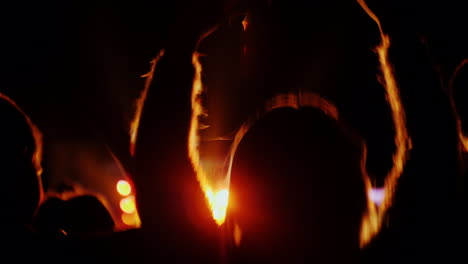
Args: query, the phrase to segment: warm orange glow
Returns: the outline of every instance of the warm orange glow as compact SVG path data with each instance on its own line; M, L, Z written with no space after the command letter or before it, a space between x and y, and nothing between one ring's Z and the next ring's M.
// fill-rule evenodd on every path
M192 60L195 70L191 100L192 106L192 116L189 130L188 147L188 153L199 182L207 200L214 219L219 226L224 223L229 198L228 191L228 183L224 183L224 187L215 184L213 175L209 175L204 167L203 167L199 149L200 143L201 145L199 131L207 127L199 122L199 117L207 114L203 108L200 96L203 90L202 80L201 79L202 67L199 58L199 54L195 51ZM224 175L218 175L224 178Z
M242 239L242 231L240 227L237 223L235 223L233 233L234 242L237 247L239 247Z
M242 21L243 30L246 31L248 27L249 23L249 14L247 13L244 17L244 19Z
M150 71L146 74L141 77L147 77L145 84L145 86L140 96L135 103L135 114L133 119L130 124L130 152L132 156L135 154L135 149L140 121L142 112L147 95L150 85L154 76L154 72L157 64L161 58L164 54L164 50L161 50L155 59L151 60L151 66Z
M463 136L463 131L462 133L460 128L459 137L460 143L462 147L463 152L468 152L468 137L464 135Z
M242 24L244 32L248 30L247 29L249 24L249 13L246 13L243 20L242 19ZM245 44L243 44L242 49L244 55L248 54L247 53L247 45Z
M116 188L119 194L123 196L127 196L128 195L132 192L132 188L128 181L123 180L119 180L117 183Z
M411 142L406 128L405 113L401 101L398 87L393 74L393 70L388 57L388 50L390 46L390 39L388 35L384 34L379 20L376 15L372 12L363 0L357 1L364 10L375 22L379 28L381 39L381 44L375 49L378 55L381 68L382 80L390 107L395 130L395 136L394 138L396 150L393 156L393 166L386 176L384 184L385 192L385 198L380 206L376 207L370 199L368 199L368 211L364 214L361 229L361 235L360 239L362 247L368 244L373 237L379 232L385 215L388 209L392 204L394 194L397 182L402 173L407 157L407 153L411 146ZM366 173L364 179L367 193L372 192L372 185Z
M63 229L59 229L59 230L64 236L68 236L68 233Z
M199 54L194 52L192 60L195 70L193 82L191 102L192 104L192 114L188 142L188 153L199 182L207 200L214 219L218 225L224 224L229 198L229 186L233 160L238 146L244 136L259 118L271 111L278 108L289 107L297 109L301 107L313 107L321 110L328 116L335 120L338 120L338 112L335 106L328 101L317 94L308 92L296 94L294 93L280 94L267 101L264 107L260 109L252 118L243 123L232 140L231 146L229 151L220 164L213 165L215 169L209 168L207 164L214 162L203 160L200 154L200 145L203 143L200 136L200 131L208 127L200 122L200 116L208 116L202 105L200 97L203 91L202 72L202 66L199 60Z
M209 196L213 196L210 199L212 208L213 216L213 217L217 222L221 221L225 221L224 220L226 213L229 197L229 191L227 190L221 190L213 194L209 194Z
M33 155L33 164L35 168L36 172L36 173L39 177L41 176L43 171L41 163L42 161L42 153L43 149L42 142L42 134L41 132L36 125L34 125L27 115L26 118L31 128L36 147L35 151Z
M122 213L121 219L124 224L130 226L137 226L137 227L141 226L141 222L139 217L138 214L133 214L135 213L130 214L124 213L123 215Z
M123 212L130 214L135 212L136 210L135 198L132 196L128 196L130 197L122 198L120 202L120 207Z
M466 152L468 152L468 136L465 135L465 133L462 128L462 122L459 115L454 99L454 87L453 87L455 79L463 67L464 68L467 64L468 66L468 58L460 62L455 69L450 79L449 84L449 99L451 104L452 110L456 118L457 130L459 141L461 151Z
M265 106L264 113L268 113L270 111L275 109L288 107L296 109L303 107L310 107L315 108L320 110L324 113L329 117L335 120L338 120L338 111L336 107L326 99L315 93L311 92L299 92L298 94L294 93L280 94L276 95L266 102Z
M38 127L33 123L28 115L10 98L4 94L0 93L0 99L8 102L20 112L24 117L31 130L34 139L35 145L35 151L32 157L32 163L35 169L38 180L40 191L40 202L41 204L44 200L42 181L42 177L41 176L43 171L42 166L42 153L43 149L42 134Z
M267 101L265 105L256 113L252 117L242 124L233 138L220 137L215 139L206 139L201 137L201 131L210 127L200 121L207 119L208 114L202 103L201 97L204 90L202 78L202 65L200 62L200 55L196 50L192 56L192 62L194 69L194 74L192 86L191 103L192 112L188 136L188 154L196 175L198 181L207 201L212 213L212 217L219 226L225 222L226 212L229 202L229 187L233 160L238 146L244 136L254 124L257 120L272 110L283 107L291 107L297 109L301 107L312 107L320 109L328 116L336 120L338 119L338 112L335 106L317 94L309 92L296 94L294 93L280 94ZM200 148L204 141L223 140L232 140L229 151L224 157L218 157L218 160L203 157L200 153ZM199 38L199 43L206 37L212 33L218 27L213 27ZM245 31L248 25L248 13L244 18L243 25Z
M62 169L58 170L51 170L48 175L49 188L46 193L46 198L57 198L65 201L76 197L85 196L93 196L106 208L114 223L113 231L118 232L140 227L139 216L135 196L137 191L133 188L131 179L119 160L107 146L101 148L95 146L95 142L87 143L83 141L77 143L62 143L55 151L51 151L51 163L63 165ZM71 167L75 169L75 174L71 177L63 171ZM122 213L132 213L132 218L126 217L127 224L122 221ZM72 187L64 191L60 188L63 184ZM74 158L69 159L71 153Z

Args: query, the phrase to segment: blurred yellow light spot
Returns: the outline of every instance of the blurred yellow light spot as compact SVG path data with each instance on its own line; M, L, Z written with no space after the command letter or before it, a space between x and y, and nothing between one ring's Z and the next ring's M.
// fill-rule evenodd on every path
M131 196L121 199L120 203L120 207L123 212L130 214L136 211L136 207L135 200L134 196Z
M125 196L129 195L132 191L131 185L126 181L125 180L121 180L119 181L118 181L116 186L117 190L120 195Z
M140 219L137 213L128 214L124 213L121 217L123 223L129 226L139 227L141 224Z
M228 203L229 197L229 191L227 190L223 190L216 192L216 193L212 198L210 202L213 214L213 217L217 224L220 225L225 222L226 211Z

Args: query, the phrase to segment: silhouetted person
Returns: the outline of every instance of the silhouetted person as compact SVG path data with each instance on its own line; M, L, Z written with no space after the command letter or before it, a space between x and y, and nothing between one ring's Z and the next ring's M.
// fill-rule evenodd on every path
M106 211L96 199L76 198L68 202L64 202L57 199L52 199L44 204L39 204L43 190L33 160L37 147L32 130L23 113L8 100L0 97L0 174L2 182L1 234L4 245L1 251L5 258L20 262L30 260L33 256L37 262L47 258L47 262L60 263L72 254L78 255L76 259L80 259L84 256L93 256L88 252L80 249L86 248L81 245L65 238L68 232L73 235L78 234L84 234L97 233L112 227L112 221Z
M380 19L383 29L390 39L389 60L391 62L406 116L406 126L413 145L397 187L393 206L389 211L388 223L382 234L384 239L379 246L384 251L384 255L391 255L387 263L392 263L408 257L416 258L420 261L429 261L436 257L442 257L448 262L456 262L458 250L457 237L462 226L458 225L460 217L459 212L460 205L457 200L457 178L460 171L456 125L447 93L448 78L457 64L467 56L466 37L459 33L466 24L463 18L461 6L454 1L446 1L443 5L433 4L423 4L421 0L410 3L403 1L369 1L369 6ZM433 20L436 16L445 18L438 21Z
M97 238L103 235L109 235L114 232L113 229L114 223L108 211L96 197L90 195L86 195L73 198L67 201L64 201L57 198L50 198L41 205L35 218L34 226L38 232L45 236L56 237L63 237L65 236L91 238L92 239Z
M31 129L22 113L9 102L0 97L0 120L1 124L0 133L0 140L1 144L0 151L0 170L2 182L2 189L3 195L2 210L5 214L2 220L21 228L27 229L32 222L32 218L39 204L40 196L39 180L37 176L33 163L33 155L36 149L34 138Z
M228 214L228 234L233 240L229 253L230 263L358 263L359 251L359 233L362 213L365 207L365 196L364 187L360 172L360 151L339 128L333 121L315 109L304 109L300 110L282 109L273 111L257 123L246 136L240 146L235 159L231 181L231 199ZM239 246L235 246L233 234L236 224L240 228L241 238Z
M190 3L198 12L188 6L182 8L175 24L171 26L164 57L160 60L154 73L154 77L148 92L140 123L138 139L136 146L134 182L137 192L137 202L142 224L141 230L139 230L141 246L136 252L146 260L161 260L175 263L194 262L216 262L218 258L218 238L222 231L216 227L188 156L187 144L191 113L191 101L193 74L192 55L198 39L206 29L217 23L223 11L217 4L215 8L203 9L194 3Z
M4 98L0 98L0 170L2 202L0 222L2 227L2 238L5 246L2 250L3 254L11 255L18 260L25 258L25 255L13 253L15 252L29 252L34 254L33 250L36 246L34 242L33 230L31 224L36 210L39 205L41 192L39 181L33 162L33 157L36 147L32 131L23 114L10 102Z
M192 74L191 55L190 48L178 51L166 51L164 58L160 61L153 84L149 91L142 117L137 144L134 180L137 193L137 202L142 224L140 232L141 245L140 254L144 254L146 259L166 259L170 262L178 263L187 261L191 259L204 258L213 254L212 245L218 234L205 200L187 154L187 140L191 109L190 101Z

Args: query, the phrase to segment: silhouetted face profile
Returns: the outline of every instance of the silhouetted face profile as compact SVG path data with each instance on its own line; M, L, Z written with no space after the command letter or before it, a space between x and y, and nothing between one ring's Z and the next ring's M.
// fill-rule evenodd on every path
M36 174L32 159L36 147L32 131L23 114L8 101L0 98L0 174L2 182L2 220L8 223L21 225L30 223L40 200L40 188L39 179Z

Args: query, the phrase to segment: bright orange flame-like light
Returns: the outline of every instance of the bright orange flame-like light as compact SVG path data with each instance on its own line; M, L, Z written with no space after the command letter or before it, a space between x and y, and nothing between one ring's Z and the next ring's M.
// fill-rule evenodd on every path
M199 53L194 52L192 60L195 70L195 74L194 76L191 100L192 106L192 116L189 130L188 147L188 153L199 182L207 200L212 213L213 218L219 226L225 222L226 210L228 205L229 195L227 188L215 188L214 184L211 183L207 171L202 167L199 148L200 144L200 137L199 132L204 126L199 122L199 117L207 114L203 108L200 96L203 90L203 86L201 78L202 68L199 58Z
M405 113L401 101L397 84L393 74L393 70L388 57L388 50L390 46L390 39L388 35L384 34L379 19L368 7L364 0L357 0L369 17L373 19L378 26L382 43L375 49L378 55L381 68L382 80L386 93L387 100L390 106L393 121L395 129L395 136L394 138L396 150L393 156L393 166L386 176L384 185L385 191L384 199L378 209L369 199L367 214L364 215L362 223L360 240L361 242L361 247L367 245L374 236L380 231L384 216L391 205L397 182L402 173L407 157L407 152L411 147L411 142L406 128ZM371 193L373 187L369 179L365 180L367 193Z
M143 109L144 104L146 99L149 88L153 78L155 69L157 64L161 58L164 54L164 50L161 50L155 59L151 60L151 66L150 71L146 74L141 77L147 77L144 89L140 95L140 97L136 100L135 107L135 114L133 119L130 124L130 154L133 156L135 153L135 149L140 121Z
M132 192L132 188L128 181L124 180L119 180L117 183L116 188L119 194L123 196L127 196L128 195Z
M229 191L227 190L220 190L214 194L211 200L212 201L212 205L213 217L217 222L224 221L224 220L226 213L229 197Z
M249 19L248 12L244 17L244 19L242 21L243 30L246 31L248 27L249 23Z

